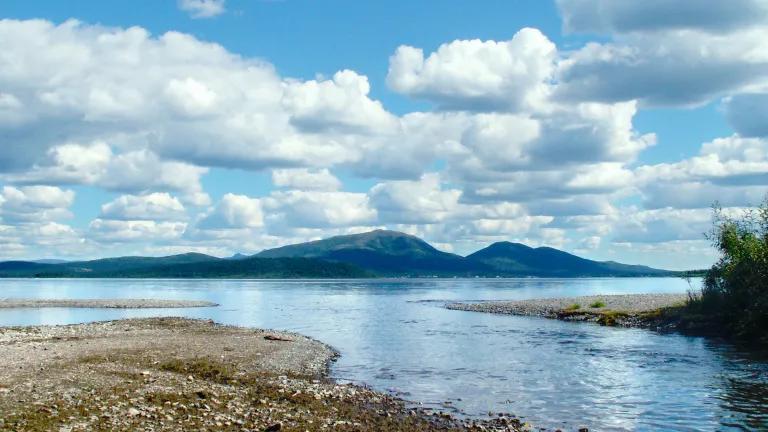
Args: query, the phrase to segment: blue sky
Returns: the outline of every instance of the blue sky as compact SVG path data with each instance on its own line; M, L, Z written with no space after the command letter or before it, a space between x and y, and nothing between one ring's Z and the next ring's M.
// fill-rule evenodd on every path
M0 258L73 258L132 253L157 255L192 250L222 255L378 227L397 229L420 235L443 249L465 254L499 239L555 246L590 257L680 268L707 266L715 256L701 234L708 225L708 207L715 198L734 211L760 200L766 188L758 179L767 170L765 134L732 127L728 118L760 123L763 109L744 110L738 100L753 97L762 109L768 87L767 5L764 0L738 0L725 11L718 2L548 1L430 1L412 2L201 0L129 2L0 2L0 42L13 53L0 62L15 73L0 74L0 136L6 157L0 157L0 240L8 244Z

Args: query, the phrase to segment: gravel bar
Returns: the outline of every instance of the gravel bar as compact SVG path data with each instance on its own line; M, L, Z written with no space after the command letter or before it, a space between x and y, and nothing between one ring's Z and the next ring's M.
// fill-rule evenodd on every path
M625 295L598 295L574 297L539 299L512 301L491 301L475 303L454 303L446 305L447 309L503 314L531 316L575 320L595 321L607 314L616 314L627 315L623 318L631 318L660 309L682 305L688 298L688 294L627 294ZM638 321L630 319L618 324L632 325ZM591 307L599 302L602 307Z
M207 301L183 300L143 299L0 299L0 309L15 308L102 308L125 309L162 308L176 308L209 307L218 306L218 304Z

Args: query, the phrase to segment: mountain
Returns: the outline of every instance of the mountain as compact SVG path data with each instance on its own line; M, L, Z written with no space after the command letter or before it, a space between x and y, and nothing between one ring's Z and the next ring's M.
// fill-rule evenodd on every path
M68 262L67 260L55 259L38 259L38 260L31 261L33 262L43 264L62 264Z
M465 258L454 254L439 251L424 241L414 236L399 232L384 230L377 230L360 234L338 236L316 241L285 246L263 251L255 256L265 258L293 257L316 258L329 261L349 263L384 276L465 276L481 274L488 270L484 264L469 261Z
M533 248L519 243L503 242L495 243L466 257L440 251L417 237L394 231L376 230L370 232L332 237L327 239L269 249L250 257L239 254L228 258L220 258L198 253L191 253L161 257L130 257L108 258L89 261L54 263L23 261L0 262L0 277L68 277L91 278L351 278L385 276L427 277L432 276L454 277L458 276L511 277L585 277L670 276L678 273L641 266L588 260L554 248L544 247Z
M468 256L468 260L488 266L501 274L523 276L566 277L591 276L658 276L672 274L670 272L644 266L623 264L610 261L606 262L595 261L579 257L560 250L548 247L532 248L523 244L507 242L497 242Z
M69 277L80 278L353 278L368 277L372 275L356 266L344 263L334 263L316 259L290 258L269 259L265 258L251 257L234 260L218 258L202 254L190 253L165 257L124 257L58 264L47 264L19 261L0 262L0 277L22 277L55 278Z

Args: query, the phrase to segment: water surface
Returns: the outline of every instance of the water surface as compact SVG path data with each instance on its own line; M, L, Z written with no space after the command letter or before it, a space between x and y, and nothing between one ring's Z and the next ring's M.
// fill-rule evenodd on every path
M684 292L690 287L681 279L638 278L630 279L492 279L315 281L149 280L0 280L0 297L51 298L149 298L207 300L222 304L214 308L160 310L38 309L0 310L0 325L62 324L131 317L170 315L211 318L221 323L298 331L332 345L343 354L332 370L334 378L369 385L379 390L392 391L411 401L472 416L484 416L491 412L512 412L537 426L572 429L587 425L592 430L747 430L768 429L768 363L762 354L706 339L528 317L504 316L442 309L444 301L496 299L517 299L602 294Z

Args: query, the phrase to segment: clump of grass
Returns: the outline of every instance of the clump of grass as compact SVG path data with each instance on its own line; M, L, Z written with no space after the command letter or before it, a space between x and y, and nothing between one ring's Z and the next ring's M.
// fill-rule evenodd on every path
M606 304L601 300L597 300L589 305L591 309L592 308L602 308L606 306Z
M597 321L600 325L607 326L616 326L620 320L628 317L629 315L624 312L611 311L601 313Z
M575 311L580 309L581 307L581 305L577 303L574 303L565 308L565 310L570 311Z
M174 359L163 363L159 365L160 369L165 371L188 375L215 382L226 383L234 379L235 371L232 366L206 358L197 358L189 360Z

